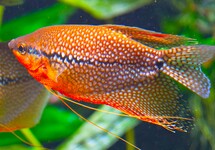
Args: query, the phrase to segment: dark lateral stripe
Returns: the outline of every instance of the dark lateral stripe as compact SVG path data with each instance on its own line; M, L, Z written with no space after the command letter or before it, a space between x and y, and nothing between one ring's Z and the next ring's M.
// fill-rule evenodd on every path
M81 59L77 60L79 59L72 57L71 61L67 56L62 57L61 54L54 53L52 54L47 54L44 52L41 53L46 57L50 59L54 59L52 58L57 57L59 61L60 59L63 63L65 59L70 63L73 61L76 61L74 62L78 64L81 63L94 64L89 60L85 61Z
M74 61L76 64L85 63L93 65L95 64L94 61L90 60L85 60L79 59L72 57L72 59L68 59L70 58L67 56L62 57L62 55L57 53L49 54L45 53L47 52L36 50L38 49L32 48L30 46L29 51L29 53L34 55L41 56L41 54L45 57L52 61L53 58L56 57L63 63L65 59L66 60L68 61L66 62L72 63ZM103 64L106 62L101 62L97 61L97 63L103 63Z
M11 84L14 84L17 83L15 84L28 81L33 78L29 77L31 76L22 76L24 77L14 78L4 77L0 77L0 85L3 86Z
M88 60L78 59L74 57L71 58L73 59L69 59L69 57L67 56L62 57L61 54L56 53L50 54L48 54L44 52L42 52L42 55L46 57L51 60L55 57L57 57L59 61L60 59L62 63L66 60L66 61L70 63L75 62L77 64L83 63L84 64L95 65L96 63L101 65L104 64L113 64L111 65L115 64L122 65L124 65L119 63L120 62L103 62L96 60L90 59Z

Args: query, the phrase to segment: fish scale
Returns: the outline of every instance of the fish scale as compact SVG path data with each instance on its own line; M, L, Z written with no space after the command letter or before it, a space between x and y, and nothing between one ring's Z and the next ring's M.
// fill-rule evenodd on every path
M188 43L193 44L193 39L168 34L164 34L133 27L110 25L93 26L81 25L63 25L59 26L53 26L42 28L32 33L13 40L8 45L13 51L19 62L25 66L33 77L50 89L57 91L65 96L75 100L88 102L96 104L105 104L120 110L129 115L147 122L159 125L169 130L187 131L191 125L190 115L187 103L183 98L176 82L179 82L194 92L205 98L209 96L210 82L205 75L201 72L200 65L204 62L213 57L215 53L215 46L203 46L199 45L183 46ZM156 50L162 46L171 48L168 50Z

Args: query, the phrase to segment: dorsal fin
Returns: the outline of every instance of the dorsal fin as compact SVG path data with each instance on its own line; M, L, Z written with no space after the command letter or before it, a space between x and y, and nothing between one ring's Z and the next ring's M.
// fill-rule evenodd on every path
M120 32L139 42L150 47L157 48L164 48L162 47L169 48L174 46L178 46L186 44L195 44L197 43L196 40L189 38L188 38L181 36L174 35L168 34L163 34L161 33L148 30L140 29L142 28L124 26L112 25L102 25L102 26L118 32Z

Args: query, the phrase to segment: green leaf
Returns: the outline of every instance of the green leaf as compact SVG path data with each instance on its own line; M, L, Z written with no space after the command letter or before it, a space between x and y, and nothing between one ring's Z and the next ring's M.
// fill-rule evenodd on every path
M62 109L52 106L48 106L48 107L45 111L41 120L40 124L32 129L32 131L39 141L44 142L42 141L47 141L61 139L67 137L75 132L83 122L83 120L80 120L80 118L69 110Z
M8 145L21 143L22 142L11 133L0 133L0 140L1 138L0 145L0 150L2 146L7 146ZM24 137L20 134L22 133L17 133L18 136L22 136L22 138Z
M6 146L0 147L1 150L29 150L29 148L23 145L8 145L10 146Z
M50 25L61 24L66 22L69 16L73 14L74 13L76 9L73 7L60 3L56 3L48 8L32 13L30 13L25 16L20 17L12 20L6 23L5 23L1 26L0 35L0 41L5 41L10 40L13 38L19 37L19 36L27 34L34 31L39 28Z
M82 9L89 13L93 16L98 19L109 19L120 15L136 9L149 3L153 1L151 0L60 0L58 1L63 2Z
M109 134L95 126L87 122L85 122L80 128L63 143L56 149L58 150L73 149L80 149L84 150L93 149L107 149L112 145L118 140L114 135ZM139 122L139 120L133 118L120 116L121 115L111 114L112 113L122 114L123 113L113 108L108 106L103 105L99 107L100 111L96 111L87 119L89 120L95 124L113 133L118 136L122 136L125 132L135 127ZM106 112L110 112L111 113L104 113ZM106 111L104 112L100 112L102 111Z

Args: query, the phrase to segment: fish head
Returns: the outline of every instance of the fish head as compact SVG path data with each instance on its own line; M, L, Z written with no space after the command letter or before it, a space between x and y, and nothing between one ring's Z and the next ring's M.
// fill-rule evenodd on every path
M38 41L38 37L33 35L34 34L30 34L11 40L8 44L9 48L11 49L13 53L21 64L23 65L34 78L40 82L41 79L47 78L47 63L49 63L47 59L44 56L41 50L41 45Z
M11 40L8 44L9 47L12 51L20 63L25 66L28 70L32 70L33 71L37 69L41 66L42 61L41 52L36 46L33 46L34 40L34 38L31 38L31 40L27 39L30 37L23 36L16 39Z
M10 48L15 56L18 60L28 71L36 80L43 84L48 85L51 79L54 83L59 73L52 67L51 66L50 61L46 53L47 49L48 49L48 45L46 40L41 33L43 33L43 29L41 32L39 29L39 31L26 35L17 38L12 40L8 43L9 48Z

